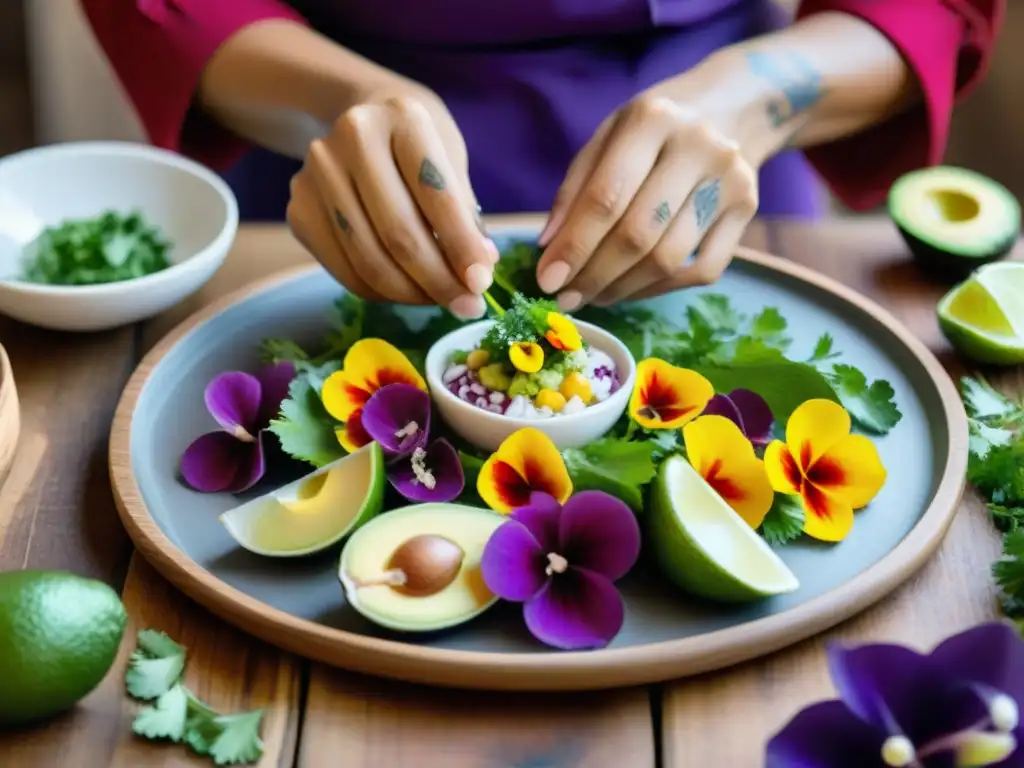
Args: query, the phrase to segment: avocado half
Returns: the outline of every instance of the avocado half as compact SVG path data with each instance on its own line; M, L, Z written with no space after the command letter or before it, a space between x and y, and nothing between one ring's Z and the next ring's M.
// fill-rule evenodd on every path
M888 211L913 255L924 268L955 278L963 278L978 267L1002 258L1012 249L1020 233L1021 209L1019 202L1003 185L974 171L948 166L939 166L913 171L899 178L891 188L888 199Z

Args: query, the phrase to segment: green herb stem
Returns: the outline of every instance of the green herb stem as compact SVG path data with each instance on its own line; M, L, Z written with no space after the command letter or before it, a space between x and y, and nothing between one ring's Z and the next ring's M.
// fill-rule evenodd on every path
M499 317L503 316L505 314L505 310L501 306L492 296L489 291L484 291L483 296L488 305L492 308Z
M630 419L627 429L623 439L628 442L634 437L638 425L636 421L632 419Z

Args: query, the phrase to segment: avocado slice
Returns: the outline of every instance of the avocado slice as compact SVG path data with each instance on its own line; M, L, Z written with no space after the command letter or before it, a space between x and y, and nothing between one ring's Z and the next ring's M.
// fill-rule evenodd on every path
M498 600L484 583L479 562L490 535L509 519L485 508L445 503L426 503L399 508L376 517L353 534L342 551L339 567L339 577L349 605L372 622L394 630L406 632L431 632L466 623L492 606Z
M939 166L916 170L899 178L891 188L888 199L888 211L913 255L923 267L949 277L962 278L978 267L1004 257L1013 247L1020 233L1021 209L1019 202L1003 185L977 172L951 166Z

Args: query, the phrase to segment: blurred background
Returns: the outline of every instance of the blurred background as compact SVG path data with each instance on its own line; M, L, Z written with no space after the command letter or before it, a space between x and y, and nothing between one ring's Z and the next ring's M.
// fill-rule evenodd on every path
M134 115L121 96L115 80L89 30L76 0L0 0L0 156L36 144L73 140L94 139L144 140L144 135ZM946 163L970 167L1002 182L1020 199L1024 199L1024 152L1016 151L1016 143L1024 138L1024 90L1019 77L1024 67L1024 0L1010 0L1008 15L990 73L984 83L957 109ZM781 0L782 4L792 6L797 0Z

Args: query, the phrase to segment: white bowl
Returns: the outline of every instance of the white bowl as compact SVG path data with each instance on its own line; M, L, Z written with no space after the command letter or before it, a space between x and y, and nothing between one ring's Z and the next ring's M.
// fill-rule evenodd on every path
M454 352L474 349L492 324L493 320L484 320L453 331L435 343L428 352L426 360L427 381L434 405L440 416L459 436L481 449L493 452L510 435L523 427L534 427L548 435L559 449L582 447L598 439L611 429L625 411L635 382L636 364L630 352L620 340L603 329L588 323L573 320L582 337L591 345L609 355L615 363L621 386L605 400L574 414L553 416L545 419L513 418L484 410L458 398L443 384L443 374Z
M159 314L198 290L219 268L233 242L238 228L238 205L228 185L209 169L174 153L140 144L113 142L84 142L60 144L33 149L0 159L0 313L31 324L57 330L96 331L128 324ZM139 211L149 223L159 226L172 245L167 270L123 282L83 286L53 286L21 282L15 279L22 268L24 248L46 228L67 219L91 218L109 210L125 213Z

